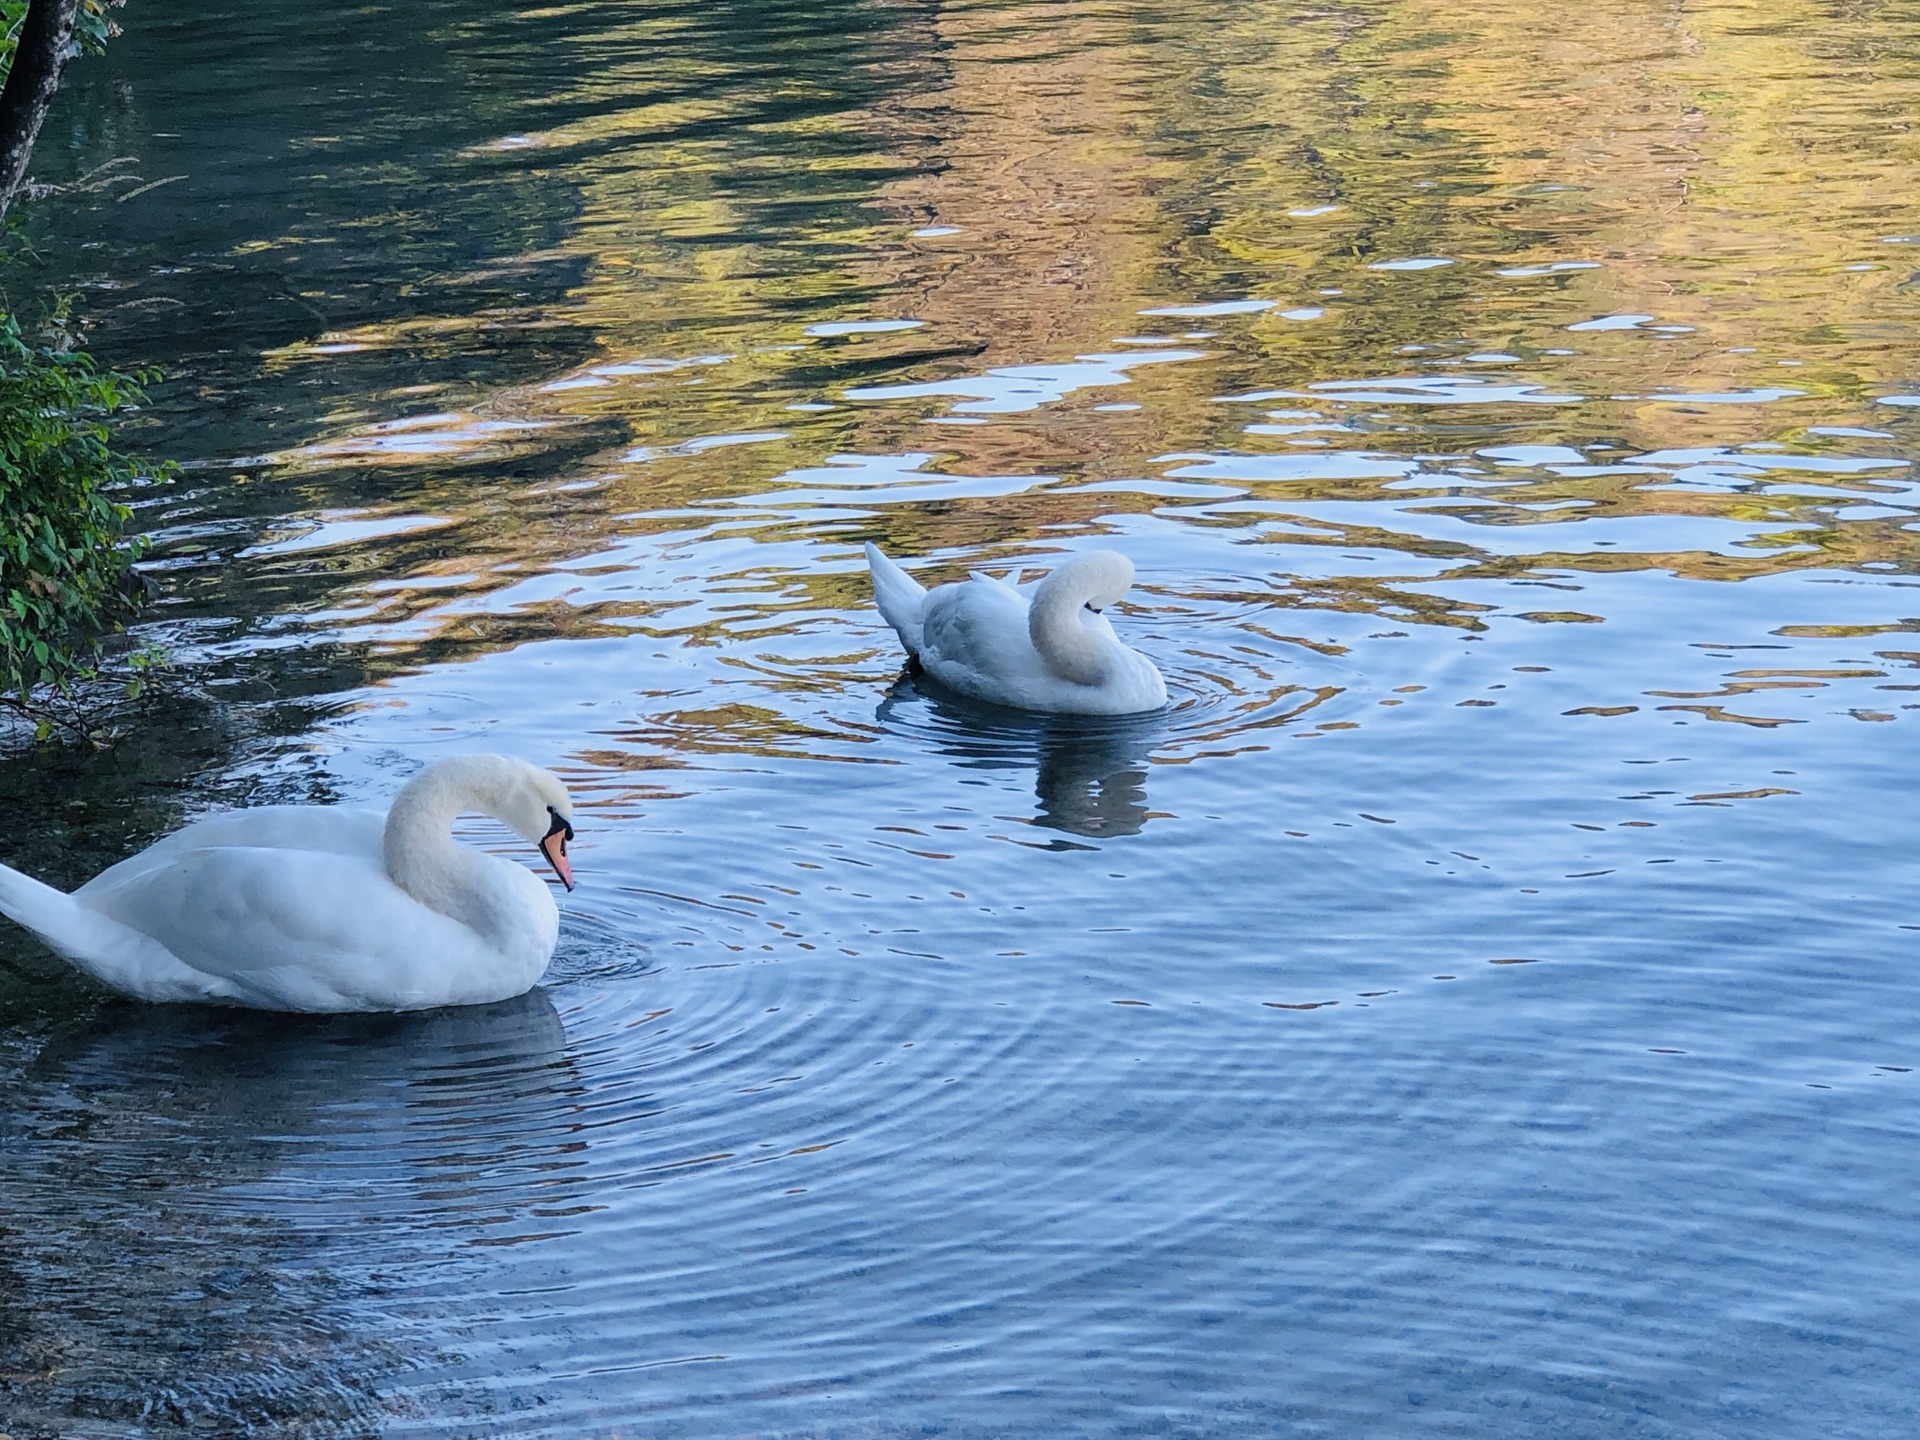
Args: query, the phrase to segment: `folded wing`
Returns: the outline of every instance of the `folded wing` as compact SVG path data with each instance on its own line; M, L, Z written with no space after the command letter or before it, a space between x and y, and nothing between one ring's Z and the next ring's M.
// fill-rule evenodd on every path
M173 852L150 864L114 867L74 896L84 906L156 941L182 964L216 981L231 1001L263 1008L305 1011L398 1010L462 1002L459 988L484 981L502 962L474 930L417 903L391 882L376 856L266 847L222 846Z

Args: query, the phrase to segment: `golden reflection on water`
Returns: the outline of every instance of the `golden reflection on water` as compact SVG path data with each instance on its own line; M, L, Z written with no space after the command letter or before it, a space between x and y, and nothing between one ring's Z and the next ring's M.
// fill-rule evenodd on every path
M901 552L1013 561L1051 549L1049 537L1168 517L1287 549L1262 604L1477 629L1489 606L1422 588L1434 581L1659 571L1733 581L1822 566L1910 569L1918 560L1906 459L1915 411L1875 403L1920 375L1911 266L1920 256L1919 24L1890 11L1606 4L1538 22L1509 4L1165 7L1087 0L1045 8L953 3L922 14L879 7L858 69L887 78L865 103L836 102L810 60L757 89L688 41L690 19L630 12L582 43L596 59L561 96L571 118L469 146L461 161L578 191L578 218L554 243L440 278L437 294L555 266L579 277L557 300L409 312L323 332L265 355L263 385L295 386L318 368L349 377L335 423L273 454L230 458L313 500L276 533L353 515L360 546L299 609L401 662L429 640L439 655L537 633L625 633L635 624L717 639L726 622L679 599L553 580L636 563L636 541L683 548L727 523L757 541L804 542L834 565L740 570L754 614L864 606L849 546L871 534ZM356 365L434 372L475 347L545 333L593 337L582 360L501 385L470 365L463 380L351 393ZM870 496L819 479L844 457L906 457ZM1579 605L1539 604L1521 617L1544 625L1593 621ZM1567 521L1645 522L1625 546ZM1339 563L1354 548L1416 559L1411 569ZM457 525L457 544L409 534L415 516ZM294 566L301 545L255 544L255 562ZM957 491L910 493L922 475L960 477ZM1155 606L1196 598L1162 583Z

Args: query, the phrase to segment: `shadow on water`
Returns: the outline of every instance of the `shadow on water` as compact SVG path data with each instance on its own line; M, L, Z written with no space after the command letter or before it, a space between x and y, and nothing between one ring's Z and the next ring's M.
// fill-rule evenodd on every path
M1146 789L1152 747L1166 735L1167 723L1163 712L1121 717L1042 716L968 701L921 677L902 674L875 711L879 724L929 744L958 768L997 771L1033 770L1036 811L1031 824L1091 839L1138 835L1150 818ZM1072 842L1054 842L1057 849Z
M0 1222L0 1411L16 1429L86 1420L121 1426L311 1435L365 1433L394 1377L439 1356L447 1338L409 1343L409 1327L378 1323L378 1314L401 1296L415 1310L426 1300L405 1278L426 1256L462 1272L461 1253L526 1229L531 1211L563 1199L587 1145L574 1121L578 1088L560 1018L543 989L498 1005L397 1016L296 1017L197 1007L138 1007L113 1001L56 1030L14 1073L0 1075L0 1147L10 1175L10 1211ZM48 1283L80 1272L90 1284Z

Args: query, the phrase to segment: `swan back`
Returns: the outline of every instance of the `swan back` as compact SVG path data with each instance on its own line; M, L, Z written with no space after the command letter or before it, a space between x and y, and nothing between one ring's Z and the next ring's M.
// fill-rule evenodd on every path
M1028 634L1036 650L1057 674L1078 684L1096 686L1105 682L1116 656L1124 651L1101 610L1125 597L1133 581L1133 564L1124 554L1102 549L1077 556L1052 571L1036 588L1028 614Z

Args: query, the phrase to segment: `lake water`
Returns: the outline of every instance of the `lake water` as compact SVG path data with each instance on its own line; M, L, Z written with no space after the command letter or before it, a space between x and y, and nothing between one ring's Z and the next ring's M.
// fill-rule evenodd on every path
M504 749L558 769L579 798L578 876L549 982L515 1004L428 1016L314 1020L112 1003L8 928L0 953L0 1430L39 1436L1251 1436L1910 1437L1920 1426L1915 730L1920 694L1920 21L1897 5L1536 6L1089 1L330 6L133 5L111 56L76 66L37 168L83 187L39 208L33 232L103 359L166 370L131 438L187 468L140 507L165 595L149 626L198 688L113 752L20 754L0 765L5 860L69 885L207 808L279 798L380 800L437 754ZM1140 577L1115 626L1168 674L1168 713L1089 727L968 713L905 680L858 556L870 537L934 580L1119 547ZM476 821L467 838L535 859Z

